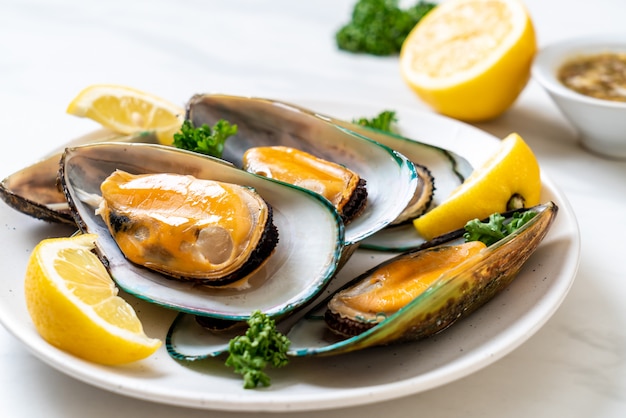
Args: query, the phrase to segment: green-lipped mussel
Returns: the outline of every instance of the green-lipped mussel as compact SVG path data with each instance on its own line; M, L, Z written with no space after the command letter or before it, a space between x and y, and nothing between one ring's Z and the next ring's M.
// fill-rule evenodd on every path
M366 180L360 177L358 173L344 166L321 159L313 155L295 148L282 146L265 146L250 148L244 152L242 164L243 170L302 187L320 194L330 201L337 210L346 224L361 214L365 209L367 202L367 195Z
M66 149L61 160L60 178L73 218L81 231L97 234L96 250L118 286L130 294L167 308L228 321L242 321L256 308L272 316L282 316L308 302L326 286L344 256L343 223L330 203L316 194L245 172L222 160L161 145L147 144L98 143ZM197 272L188 269L197 263L203 267ZM312 229L301 218L316 225ZM276 229L280 239L275 240ZM301 244L305 236L307 245Z
M309 161L315 159L316 163L344 167L366 181L366 196L364 185L357 181L348 184L347 196L356 196L358 201L366 204L358 204L354 214L346 225L346 241L348 245L360 242L393 223L424 194L428 194L423 204L430 202L432 187L423 185L424 178L418 175L417 166L403 155L387 146L340 126L315 112L298 106L276 100L215 94L196 94L186 104L186 117L194 126L213 125L223 119L237 126L237 133L226 141L222 157L236 166L252 168L250 163L244 161L244 155L254 149L270 147L283 147L310 155ZM273 156L273 164L283 163L286 155L288 165L292 162L288 153L283 153L280 158ZM306 178L296 173L295 177L300 186L306 186ZM319 182L311 187L314 191L319 188ZM302 168L298 171L311 171L308 163L306 169ZM396 169L393 165L401 165L401 173ZM407 175L413 178L407 182Z
M458 242L464 230L458 230L437 238L414 250L409 251L387 261L363 274L335 293L325 306L324 318L329 328L343 338L363 335L355 347L385 344L399 341L420 339L440 332L471 313L491 299L510 284L547 234L556 216L558 208L552 201L529 209L537 213L530 221L512 234L487 247L482 244Z
M100 190L103 196L95 213L101 216L120 249L129 261L181 280L187 280L202 284L213 285L233 283L246 278L263 265L271 255L278 241L279 234L273 222L272 208L254 189L235 184L171 173L132 174L121 170L115 170L101 183Z

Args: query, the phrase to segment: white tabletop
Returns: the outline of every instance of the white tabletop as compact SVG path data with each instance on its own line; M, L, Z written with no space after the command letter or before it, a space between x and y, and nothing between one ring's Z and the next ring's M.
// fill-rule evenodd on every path
M94 128L93 122L65 115L66 106L79 90L93 83L106 82L130 85L182 104L195 92L216 92L267 97L377 103L385 107L404 106L431 111L415 97L400 78L396 57L357 56L336 50L333 34L349 17L354 0L289 1L233 0L154 0L148 1L0 0L0 130L4 147L0 174L7 175L68 140ZM591 155L578 146L575 133L536 82L531 81L514 106L500 118L476 126L500 138L513 131L521 134L536 153L543 170L567 196L579 221L582 238L582 256L576 281L563 304L542 329L509 355L472 375L430 391L390 401L322 412L325 417L504 417L625 417L626 413L626 281L622 236L626 236L626 162L612 161ZM29 353L18 340L0 326L0 417L175 417L249 417L250 413L195 410L154 403L123 396L80 382L51 367ZM621 0L572 1L568 0L526 0L536 27L540 46L564 38L585 34L624 31L626 4ZM306 418L323 415L316 412L285 413L281 416Z

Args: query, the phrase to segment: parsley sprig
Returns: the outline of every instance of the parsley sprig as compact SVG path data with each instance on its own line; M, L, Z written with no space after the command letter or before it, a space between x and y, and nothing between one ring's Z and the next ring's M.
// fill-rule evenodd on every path
M499 213L495 213L490 216L487 222L482 222L477 218L466 223L465 228L466 231L463 236L466 242L473 241L481 241L489 246L500 240L520 228L536 215L536 212L530 211L518 212L514 213L509 223L504 223L506 218Z
M190 120L185 120L182 125L180 131L173 135L173 144L175 147L217 157L221 157L224 149L224 145L227 139L237 133L237 126L225 120L221 119L212 127L206 124L196 128Z
M395 129L393 124L397 121L396 112L391 110L384 110L374 117L369 118L365 117L358 118L353 120L353 123L363 126L380 130L385 132L394 133Z
M232 338L229 343L229 354L225 364L235 369L235 373L243 375L244 389L252 389L259 385L270 386L270 377L263 371L268 364L276 368L285 366L288 362L287 352L290 345L289 339L277 330L273 319L259 311L254 311L247 322L249 327L245 334Z

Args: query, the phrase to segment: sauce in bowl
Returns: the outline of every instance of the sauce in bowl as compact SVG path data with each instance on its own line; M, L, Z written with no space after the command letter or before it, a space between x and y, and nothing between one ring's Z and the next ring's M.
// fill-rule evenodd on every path
M626 102L626 53L619 53L607 52L599 54L578 57L567 62L559 69L557 76L560 82L569 88L581 94L599 99L622 102Z

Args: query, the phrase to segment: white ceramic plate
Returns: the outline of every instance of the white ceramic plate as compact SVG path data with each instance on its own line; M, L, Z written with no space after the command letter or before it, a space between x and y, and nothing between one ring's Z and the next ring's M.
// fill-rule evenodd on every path
M532 336L556 311L572 285L579 263L580 240L578 226L569 203L550 180L544 176L542 200L553 200L559 207L559 214L547 237L511 286L468 318L435 337L421 342L371 349L340 356L293 359L286 368L268 371L273 383L269 388L244 391L240 377L224 366L220 358L185 366L170 358L163 347L154 355L146 360L122 367L105 367L83 361L56 349L42 340L36 332L27 313L23 295L23 278L28 256L38 241L45 237L67 235L73 231L67 227L45 224L13 210L4 204L0 205L0 215L3 220L0 238L9 244L0 254L4 271L0 286L0 322L35 355L51 366L79 380L119 394L161 403L207 409L241 411L294 411L317 410L366 404L400 397L434 388L464 377L500 359ZM472 127L437 115L396 107L403 135L451 149L464 156L476 167L498 143L497 139ZM150 336L164 338L175 313L129 297ZM363 104L301 102L304 106L344 118L377 114L381 109ZM391 255L358 250L341 271L341 276L355 276Z

